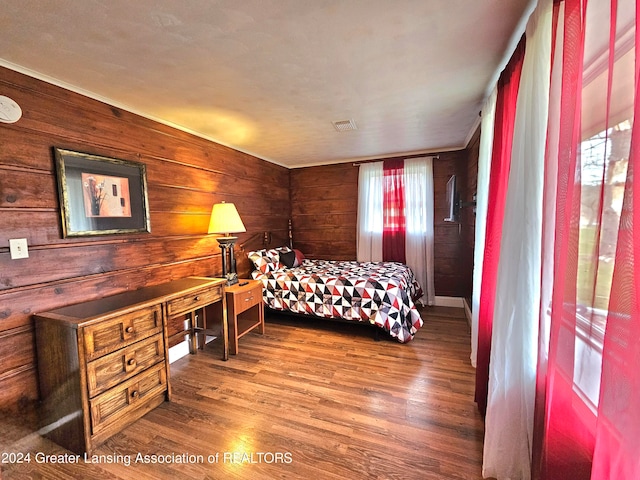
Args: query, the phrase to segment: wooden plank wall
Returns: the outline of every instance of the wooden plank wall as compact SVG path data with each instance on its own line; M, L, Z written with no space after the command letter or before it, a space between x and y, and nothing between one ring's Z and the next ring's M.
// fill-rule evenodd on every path
M467 279L471 276L472 266L465 255L464 239L466 235L466 226L463 221L455 222L445 222L444 219L447 215L446 194L446 186L451 175L456 174L457 189L461 198L465 198L467 194L467 150L441 153L438 160L434 161L434 206L435 210L434 229L435 240L434 249L434 282L437 296L454 297L464 297L468 295L469 288Z
M0 124L0 359L0 408L14 408L38 398L32 314L61 306L192 275L221 275L220 251L214 237L206 233L212 204L223 200L235 203L248 231L239 237L236 253L240 275L247 275L251 269L245 254L249 249L262 247L263 232L270 232L273 245L285 243L290 209L288 169L194 136L8 69L0 67L0 93L14 99L22 108L23 116L16 124ZM53 152L53 146L145 163L147 167L151 233L62 239ZM29 259L10 260L8 239L26 237L29 247Z
M351 163L291 169L291 198L294 247L301 250L308 258L343 260L356 260L356 232L358 168Z
M294 246L311 258L356 260L357 191L358 169L350 163L291 169L291 197ZM446 184L452 173L457 175L461 198L472 196L467 182L469 150L440 153L434 163L435 253L434 278L437 296L465 297L471 294L472 261L473 246L470 255L466 250L469 245L468 237L474 235L470 221L462 219L460 223L443 222L446 215ZM469 185L475 185L473 178Z
M472 204L475 200L474 196L477 191L478 165L480 142L480 129L479 127L471 139L467 148L467 167L466 178L467 184L460 201ZM470 266L474 266L475 230L475 223L476 218L474 206L470 205L461 209L461 222L463 226L462 230L464 233L462 250L465 262ZM473 267L466 272L466 284L464 297L466 297L467 303L471 308L472 303L471 299L473 284Z

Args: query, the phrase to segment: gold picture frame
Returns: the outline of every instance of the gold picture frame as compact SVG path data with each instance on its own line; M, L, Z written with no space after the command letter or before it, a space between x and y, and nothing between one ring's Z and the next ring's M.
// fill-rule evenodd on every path
M142 233L150 233L150 228L146 173L146 166L142 163L123 160L54 147L55 158L63 237Z

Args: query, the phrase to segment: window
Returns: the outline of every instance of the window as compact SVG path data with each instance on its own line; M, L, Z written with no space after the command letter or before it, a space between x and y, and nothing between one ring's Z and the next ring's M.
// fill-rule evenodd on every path
M586 15L594 20L587 24L582 100L582 141L580 147L580 206L578 254L578 269L576 283L577 308L574 359L574 390L595 414L599 400L603 343L610 298L617 242L631 141L634 66L633 23L628 23L627 10L631 4L623 0L619 7L615 47L616 53L611 76L609 70L608 29L602 29L595 19L603 16L595 10L606 4L593 3Z

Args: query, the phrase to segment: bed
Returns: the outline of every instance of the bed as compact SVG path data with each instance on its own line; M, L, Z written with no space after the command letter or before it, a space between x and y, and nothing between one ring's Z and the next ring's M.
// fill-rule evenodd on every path
M247 255L255 267L252 277L263 282L263 299L266 307L275 310L326 318L369 323L379 327L402 344L410 341L422 325L423 321L414 303L423 293L410 268L400 263L390 262L368 262L313 260L304 258L287 246L276 249L252 251Z

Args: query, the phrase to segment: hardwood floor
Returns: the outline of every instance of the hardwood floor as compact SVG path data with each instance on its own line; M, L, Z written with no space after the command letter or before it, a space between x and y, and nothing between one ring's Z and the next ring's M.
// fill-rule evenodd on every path
M385 338L374 342L370 329L361 326L329 322L267 317L265 336L253 332L239 339L239 354L222 362L215 341L197 354L182 358L171 365L173 398L97 448L93 456L72 465L72 454L35 433L35 413L6 417L0 420L1 479L43 478L198 479L369 479L481 479L483 424L473 401L474 371L469 362L469 329L462 310L438 307L423 310L424 326L413 341L404 345ZM6 453L30 455L30 463L15 464Z

